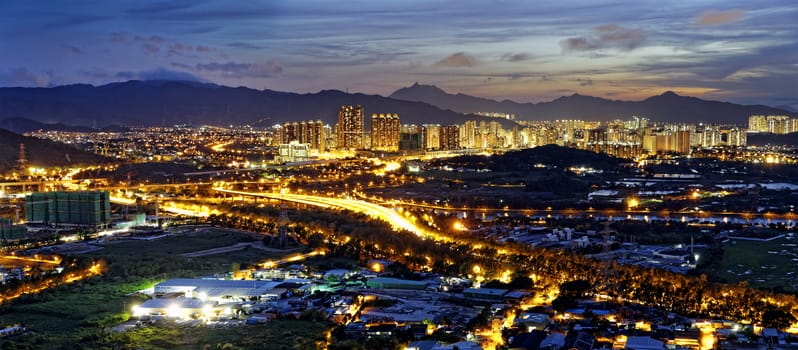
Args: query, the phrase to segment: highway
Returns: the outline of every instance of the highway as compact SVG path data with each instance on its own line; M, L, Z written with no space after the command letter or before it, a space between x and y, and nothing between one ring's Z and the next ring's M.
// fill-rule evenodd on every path
M389 223L395 230L407 230L421 237L438 240L445 238L424 226L416 224L411 217L405 217L395 210L395 209L364 201L355 199L333 198L305 195L283 193L253 192L238 191L215 187L214 190L218 192L238 196L265 198L277 200L281 200L325 208L339 208L365 214Z
M524 209L513 208L456 207L404 201L390 199L377 202L387 206L394 207L414 208L447 212L459 212L493 214L499 213L518 214L527 216L564 218L577 217L587 217L606 220L621 220L625 219L643 221L659 220L668 221L697 222L712 222L719 221L743 224L758 224L781 223L790 226L798 225L798 214L794 213L778 214L768 212L762 213L739 212L681 211L634 209ZM354 194L360 198L369 199L366 195L359 193Z

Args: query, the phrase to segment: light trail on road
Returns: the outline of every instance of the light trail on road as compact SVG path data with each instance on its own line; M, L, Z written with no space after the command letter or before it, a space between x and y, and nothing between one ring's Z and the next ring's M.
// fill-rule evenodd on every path
M213 190L223 193L244 196L266 198L278 200L282 200L325 208L335 207L360 213L388 222L396 230L407 230L421 237L437 240L450 241L450 238L441 235L423 226L417 224L408 218L402 215L393 209L376 204L356 199L332 198L308 195L304 195L283 193L257 193L231 190L217 187Z

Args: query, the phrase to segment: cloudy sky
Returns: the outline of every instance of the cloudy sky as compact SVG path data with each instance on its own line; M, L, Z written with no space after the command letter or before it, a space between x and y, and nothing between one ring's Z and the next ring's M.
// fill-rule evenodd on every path
M251 0L238 2L218 0L154 1L49 1L5 0L0 5L0 86L48 86L77 83L102 84L133 79L192 79L233 86L301 92L335 89L386 95L413 82L438 85L448 91L516 101L542 101L575 93L618 99L640 99L669 90L688 95L735 102L798 106L798 2L793 0L653 1L646 0L624 1L510 1L430 0L374 1Z

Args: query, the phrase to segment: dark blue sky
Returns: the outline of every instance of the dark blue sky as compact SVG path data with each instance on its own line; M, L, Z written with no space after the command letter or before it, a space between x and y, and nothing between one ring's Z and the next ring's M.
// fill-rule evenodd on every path
M437 85L449 91L517 101L541 101L576 92L615 99L638 99L670 90L687 95L746 103L786 104L798 106L798 4L794 0L656 1L429 1L288 1L278 0L256 1L48 1L10 0L0 4L0 86L47 86L76 83L101 84L132 79L193 79L234 86L302 92L336 89L384 95L415 82Z

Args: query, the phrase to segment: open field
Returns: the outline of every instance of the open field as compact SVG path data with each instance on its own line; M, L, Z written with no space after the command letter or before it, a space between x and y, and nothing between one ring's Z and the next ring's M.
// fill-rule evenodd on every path
M138 297L125 297L126 294L153 284L149 280L138 283L116 282L105 281L98 277L88 281L70 285L65 285L34 295L23 297L18 301L9 306L4 306L0 316L0 323L5 325L21 323L27 326L32 331L21 338L27 342L35 343L34 348L55 349L61 344L68 342L82 342L94 340L107 328L128 318L125 308L133 303L139 303L143 300Z
M175 255L234 245L240 242L253 242L258 240L257 236L253 234L245 234L235 230L227 230L219 228L202 228L196 232L180 233L156 240L149 241L127 240L110 241L104 245L104 249L99 251L93 252L94 255L120 255L129 254L134 251L136 254L153 255Z
M172 325L137 328L124 333L114 334L108 337L106 344L113 346L121 346L144 349L172 349L176 350L203 349L206 345L213 349L219 348L228 349L319 349L317 342L324 342L326 336L325 332L331 325L326 323L297 320L288 320L276 319L264 325L244 326L220 329L210 329L203 327L183 327Z
M765 242L738 240L724 244L723 268L720 277L732 282L747 280L752 287L765 287L770 288L783 287L784 291L798 291L798 272L795 268L798 264L798 239L787 237Z

